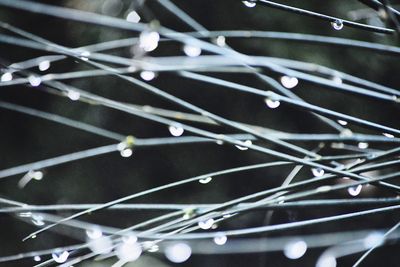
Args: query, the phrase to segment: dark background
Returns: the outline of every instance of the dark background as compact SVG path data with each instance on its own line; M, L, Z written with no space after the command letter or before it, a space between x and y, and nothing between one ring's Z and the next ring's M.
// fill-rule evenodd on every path
M110 154L46 169L43 181L32 181L22 190L16 186L20 176L9 177L0 181L0 194L7 198L32 204L81 203L102 203L153 187L208 172L244 165L273 161L272 157L250 151L241 151L229 145L193 144L135 149L131 158L123 158L117 153ZM183 99L229 119L294 133L327 133L332 131L308 113L283 105L274 110L266 109L261 98L181 78L172 73L163 73L153 80L152 84ZM394 45L398 44L398 38L346 27L337 32L326 22L260 6L248 9L239 1L191 1L176 3L208 30L253 30L295 32L350 38ZM51 122L6 110L0 110L0 169L112 143L107 139ZM242 53L302 60L324 65L353 75L396 88L398 84L398 57L354 49L255 38L251 39L227 39L228 44ZM0 99L72 118L126 135L130 134L143 138L170 136L165 126L104 108L71 101L26 86L0 87ZM290 168L275 167L220 177L207 185L191 184L133 200L136 203L214 203L224 201L279 185L290 171ZM59 44L70 47L77 47L103 41L137 36L130 32L24 12L0 7L0 20L6 22ZM393 127L399 127L399 109L389 104L300 82L294 92L311 103ZM34 227L9 215L0 215L0 256L76 243L68 237L49 232L26 242L21 241ZM185 111L180 108L114 77L98 77L66 81L71 85L115 100ZM193 255L183 266L313 266L322 249L309 250L300 260L289 260L281 253L271 253L222 256ZM288 231L274 235L290 235L388 227L393 226L399 218L395 213L389 213ZM279 1L284 3L343 18L349 18L349 12L364 8L358 1L311 1ZM104 211L98 214L83 217L84 220L117 227L126 227L156 215L156 213ZM138 9L145 23L155 17L165 26L178 31L192 31L154 1L146 1L147 10ZM313 218L352 211L348 209L331 208L327 209L280 211L274 213L271 223L276 223ZM0 60L3 65L45 55L41 52L10 45L0 45ZM384 259L386 266L396 266L398 245L390 244L370 255L364 263L365 266L377 266ZM261 225L265 223L265 211L244 215L221 226L228 229ZM37 1L102 13L103 1L71 1ZM65 72L91 68L68 59L51 65L50 72ZM224 75L217 76L264 89L270 89L249 75ZM152 55L183 55L180 43L170 43L159 47ZM122 1L123 9L116 14L106 14L123 18L131 7L131 1ZM209 127L193 124L217 132L234 133L237 131L224 127ZM365 197L386 196L379 189L373 189L360 195ZM356 261L355 255L339 259L339 266L346 266ZM5 263L4 266L31 266L33 260ZM110 52L127 57L131 56L128 48ZM310 177L309 169L304 168L297 179ZM328 197L348 197L346 192L338 192ZM298 144L311 150L319 144ZM371 131L355 127L351 130L367 133ZM168 265L172 265L160 255L155 257ZM333 154L338 152L325 148L324 153ZM260 142L266 147L280 149L272 145ZM386 148L375 144L375 148ZM146 263L153 266L159 263Z

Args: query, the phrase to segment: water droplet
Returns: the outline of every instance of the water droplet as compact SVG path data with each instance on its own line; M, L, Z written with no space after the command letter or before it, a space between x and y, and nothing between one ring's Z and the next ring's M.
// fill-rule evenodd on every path
M283 251L286 257L290 259L296 259L300 258L306 253L307 249L307 243L302 240L297 240L295 241L290 242L284 247L284 251Z
M99 236L101 237L94 238L90 238L90 240L88 242L88 246L90 250L96 254L107 254L111 252L113 248L113 243L110 237L106 236Z
M223 36L218 36L215 41L215 42L218 46L222 47L226 45L226 38Z
M393 135L389 133L383 133L383 135L389 138L394 138L394 135Z
M282 85L287 88L290 89L294 88L298 83L298 79L295 77L286 76L282 76L280 79Z
M183 47L183 50L185 54L189 57L198 57L201 53L201 49L198 47L185 44Z
M342 20L336 19L338 20L336 20L332 22L331 23L331 24L333 28L333 29L338 30L339 30L343 29L344 25Z
M32 216L32 220L31 220L33 224L37 226L41 226L45 225L45 222L42 220L44 219L43 216L42 216L38 214L33 214Z
M347 121L341 120L336 121L343 126L346 126L348 124Z
M28 78L28 80L31 86L36 87L40 85L42 81L41 78L33 75L30 75Z
M313 175L316 177L321 177L325 173L323 169L319 168L312 168L311 170Z
M210 229L213 225L214 223L214 219L210 218L208 219L203 221L199 221L198 224L199 227L204 230Z
M247 7L252 8L256 6L256 2L254 1L242 1L243 4Z
M359 195L362 189L362 185L358 185L356 186L350 187L347 189L349 194L352 196L356 196Z
M133 153L132 149L128 148L121 150L120 153L121 156L126 158L131 156Z
M130 12L129 12L126 18L126 19L128 22L137 23L139 22L141 18L136 11L132 11Z
M145 31L146 32L142 32L139 37L139 47L143 49L144 51L149 52L154 50L157 48L160 37L158 33L154 31L149 32Z
M192 252L190 246L184 243L177 243L167 247L165 250L165 256L172 262L176 263L180 263L184 262L190 258Z
M147 251L152 253L155 252L159 251L159 246L156 244L152 244L147 250Z
M52 257L55 262L59 263L63 263L68 259L69 253L68 251L56 251L52 253Z
M92 227L91 229L87 229L86 232L87 237L90 239L95 239L100 238L103 234L100 228L101 227Z
M28 173L29 177L35 180L42 180L42 179L44 175L42 171L38 171L30 170Z
M122 261L127 262L129 262L137 260L140 256L142 252L142 249L140 245L136 242L124 242L118 246L115 251L116 256Z
M368 148L369 144L365 142L359 142L358 144L358 148L363 149L364 149Z
M334 256L330 255L322 255L318 260L316 264L316 267L336 267L337 263L336 258Z
M204 184L206 184L212 181L212 177L209 177L205 178L201 179L200 178L199 183Z
M343 129L340 133L340 136L343 137L350 137L354 134L353 133L350 129L345 128L347 129Z
M38 256L34 256L33 260L36 262L37 262L41 261L41 257L37 255Z
M89 51L83 51L81 52L79 57L84 61L88 61L91 54Z
M12 80L13 78L13 77L12 73L8 72L4 73L1 77L1 82L7 82Z
M41 71L45 71L49 69L50 67L50 61L46 60L42 61L38 64L38 66L39 70Z
M280 101L271 99L272 98L267 98L264 100L266 104L269 108L274 109L280 106Z
M215 236L213 240L215 244L220 245L224 245L227 241L227 236L221 233L219 234L216 236Z
M184 210L183 219L186 220L187 220L191 218L195 215L195 209L193 208L187 208Z
M142 71L141 73L140 71L140 76L143 80L147 81L151 81L152 80L156 77L156 73L152 71Z
M172 136L178 137L182 135L184 133L184 129L181 127L176 125L172 125L168 127L168 129Z
M240 142L244 145L245 145L249 146L252 145L252 141L251 140L247 140L243 142ZM238 149L244 151L244 150L248 150L248 147L244 146L235 145Z
M341 78L338 76L333 76L332 79L333 82L337 84L342 84L343 82L342 78Z
M80 98L80 93L74 90L68 90L67 92L67 96L70 100L75 101L79 100Z

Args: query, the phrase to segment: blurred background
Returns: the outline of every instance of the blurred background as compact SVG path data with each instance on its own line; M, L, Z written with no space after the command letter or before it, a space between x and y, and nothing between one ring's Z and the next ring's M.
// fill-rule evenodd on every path
M163 184L218 170L276 160L269 156L248 150L243 152L231 145L218 145L213 143L134 148L132 157L124 158L117 152L44 169L43 180L30 182L22 189L17 186L22 174L0 180L0 196L29 204L102 203ZM259 97L183 78L173 73L160 73L150 83L174 95L214 113L233 120L292 133L329 133L333 131L308 113L283 104L277 109L268 109ZM208 30L251 30L293 32L348 38L398 46L397 36L384 35L347 27L337 32L326 22L258 5L250 9L240 1L189 0L173 2ZM6 168L113 143L108 139L55 123L7 110L0 109L0 170ZM286 58L319 64L394 88L398 87L399 57L359 49L255 38L226 38L227 44L239 52L251 55ZM26 85L0 88L1 100L61 115L126 135L132 135L139 138L170 137L168 127L120 112L54 95ZM218 203L280 185L292 168L279 166L223 176L206 185L194 183L135 199L131 203ZM131 32L0 7L0 20L62 45L73 48L106 41L139 36ZM310 103L396 128L400 127L398 107L384 102L320 87L301 80L293 91ZM66 1L35 1L124 18L135 9L144 23L156 20L170 29L184 32L192 30L164 8L157 1L93 0L87 1L70 0ZM14 216L0 214L0 256L73 244L77 241L71 235L48 232L22 243L21 239L36 229L35 225L30 225ZM181 111L185 110L124 81L110 75L90 78L65 80L65 83L114 100ZM282 252L228 255L193 255L183 266L313 266L323 250L311 249L299 260L288 260ZM220 225L220 229L234 229L301 220L354 211L356 208L330 208L279 210L270 215L266 210L248 213ZM356 1L288 1L278 2L334 16L379 26L385 26L375 13ZM400 217L395 212L376 215L277 233L273 236L332 232L359 229L387 228L395 224ZM101 211L81 218L86 221L120 228L124 228L162 213L138 211ZM43 52L7 44L0 44L0 62L3 66L44 55ZM386 266L396 266L398 244L391 243L375 252L364 262L365 266L376 266L384 260ZM90 69L89 66L67 59L55 63L44 73L57 73ZM266 90L271 89L249 74L211 74L220 77ZM174 266L161 254L150 254L127 266ZM169 42L159 46L150 56L163 56L184 55L181 43ZM391 196L371 185L360 193L360 197ZM211 126L192 124L217 133L239 133L232 128ZM112 54L128 58L133 58L131 47L107 51ZM358 258L354 255L338 259L338 266L349 266ZM33 266L33 259L4 263L4 266ZM115 260L107 260L102 262L84 262L77 266L110 266ZM351 198L347 190L331 193L330 198ZM310 178L310 168L303 168L295 180ZM312 151L319 142L295 143ZM351 130L362 133L375 133L352 125ZM341 154L327 146L322 150L326 154ZM269 148L282 149L268 143L259 142ZM280 76L266 71L265 73L278 80ZM373 148L386 149L385 145L375 144ZM68 216L72 213L60 212L59 216Z

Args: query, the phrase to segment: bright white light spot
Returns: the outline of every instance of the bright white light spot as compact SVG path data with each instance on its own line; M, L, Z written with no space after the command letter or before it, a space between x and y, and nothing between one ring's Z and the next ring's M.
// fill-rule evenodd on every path
M337 263L336 258L334 256L328 255L322 255L318 260L316 264L316 267L336 267Z
M338 30L339 30L343 29L344 25L342 20L336 19L338 20L336 20L332 22L331 23L331 24L333 28L333 29Z
M96 239L101 237L103 233L102 232L100 228L101 227L92 227L91 229L87 229L86 232L87 237L90 239Z
M117 247L115 252L117 257L122 261L127 262L133 261L137 260L140 256L142 252L142 248L141 247L138 243L134 242L135 243L128 242L124 242Z
M52 253L52 257L55 262L59 263L63 263L68 259L69 253L68 251L56 251Z
M149 52L154 50L157 48L160 37L158 33L154 31L150 32L142 32L139 37L139 47L143 49L144 51Z
M12 80L13 78L13 77L12 73L8 72L4 73L1 77L1 82L7 82Z
M283 86L289 89L291 89L295 87L298 83L298 79L295 77L286 76L282 76L280 79L281 82Z
M322 177L320 176L324 175L324 170L320 168L312 168L311 170L313 175L316 177Z
M128 22L137 23L139 22L141 18L136 11L132 11L127 15L126 19Z
M121 156L126 158L131 156L133 153L132 149L128 148L126 148L122 150L121 149L120 154Z
M208 220L198 222L198 226L202 229L205 230L209 229L213 226L214 222L214 219L211 218L207 219Z
M40 85L42 81L40 77L37 77L32 75L28 77L28 80L31 86L36 87Z
M181 127L172 125L168 127L168 129L171 135L177 137L181 136L184 132L184 129Z
M274 109L280 106L280 101L271 99L272 98L267 98L264 100L266 104L269 108Z
M227 237L225 235L221 234L220 234L216 236L215 236L213 240L214 240L214 243L218 245L224 245L227 241Z
M248 150L248 147L244 146L235 145L238 149L244 151L244 150ZM247 140L243 142L241 142L241 143L248 146L252 145L252 141L251 140Z
M199 183L204 184L206 184L212 181L212 177L209 177L205 178L201 179L200 178Z
M183 48L184 53L188 56L191 57L198 57L201 53L201 49L199 47L188 45L184 45Z
M389 133L383 133L383 135L389 138L394 138L394 135L393 135Z
M306 252L307 248L307 243L302 240L297 240L295 241L290 242L284 247L284 251L283 251L286 257L290 259L297 259L302 257Z
M67 92L67 96L70 100L75 101L79 100L80 98L80 93L76 91L72 90L70 90Z
M150 81L154 79L156 75L155 72L151 71L142 71L140 74L140 76L143 80L148 81Z
M349 194L352 196L356 196L359 195L362 189L362 185L356 185L358 186L350 187L347 189Z
M342 125L344 126L348 124L347 121L342 120L338 120L337 122Z
M46 60L42 61L38 64L38 66L39 70L41 71L45 71L49 69L50 67L50 61Z
M364 149L368 148L369 144L365 142L359 142L358 144L358 148L363 149Z
M190 258L192 252L190 246L184 243L178 243L167 247L165 250L165 256L172 262L176 263L180 263L184 262Z
M216 44L221 47L225 46L226 44L226 38L223 36L218 36L216 39Z
M111 238L107 236L101 236L97 238L93 238L89 240L88 241L88 246L91 251L97 254L107 254L111 252L113 247L113 244Z
M366 249L369 249L378 246L382 245L384 241L384 236L382 233L378 232L371 232L364 240L364 245Z
M247 7L252 8L256 6L256 2L254 1L242 1L243 4Z
M41 261L41 257L37 255L36 257L35 255L34 259L33 257L34 261L38 262Z

